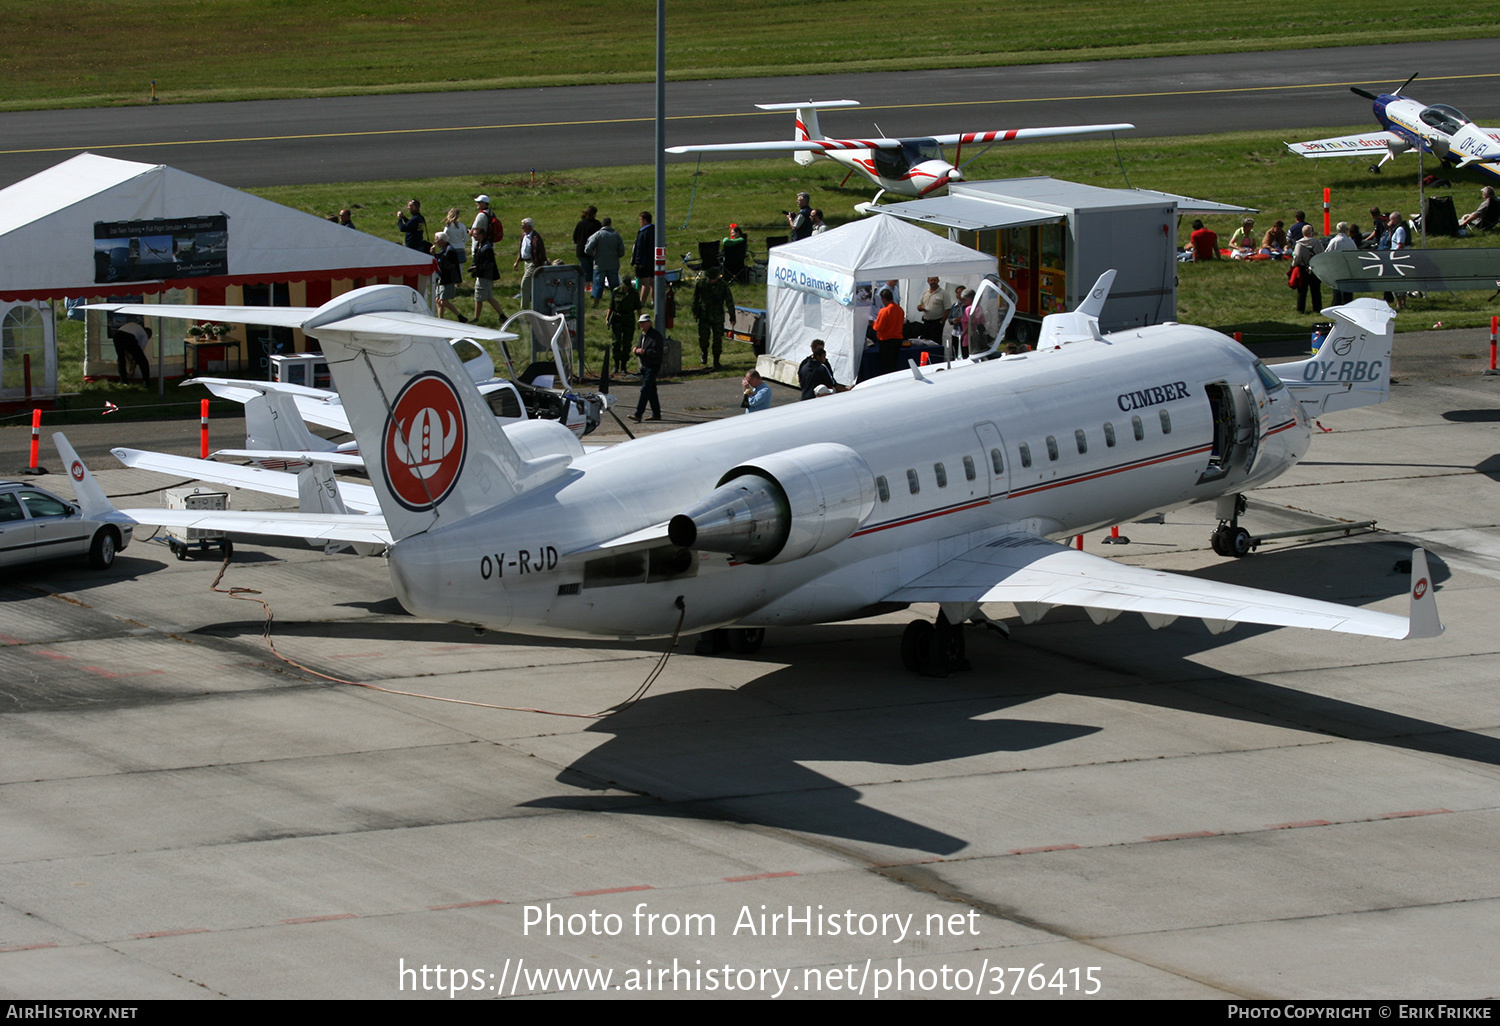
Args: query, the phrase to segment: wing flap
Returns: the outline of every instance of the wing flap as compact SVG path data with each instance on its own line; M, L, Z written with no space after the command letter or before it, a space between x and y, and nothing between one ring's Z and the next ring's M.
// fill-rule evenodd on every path
M886 602L1007 602L1041 606L1072 605L1089 609L1097 622L1099 611L1140 612L1152 625L1163 625L1176 617L1197 617L1220 631L1237 622L1299 627L1398 639L1412 635L1410 621L1402 617L1285 594L1219 583L1112 561L1033 536L1007 535L964 553L885 597Z

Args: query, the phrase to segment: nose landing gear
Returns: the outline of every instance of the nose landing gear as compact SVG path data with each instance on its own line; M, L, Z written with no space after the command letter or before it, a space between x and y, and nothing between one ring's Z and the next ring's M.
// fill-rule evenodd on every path
M1254 546L1254 542L1249 532L1238 525L1238 518L1245 511L1247 504L1243 493L1220 498L1217 512L1220 518L1218 526L1211 536L1211 545L1217 554L1228 557L1241 558L1249 554Z

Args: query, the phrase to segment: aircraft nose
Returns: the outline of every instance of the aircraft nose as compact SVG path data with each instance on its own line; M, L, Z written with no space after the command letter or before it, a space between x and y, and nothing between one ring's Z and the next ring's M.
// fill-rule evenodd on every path
M947 176L950 182L961 182L965 180L962 170L955 167L949 172Z

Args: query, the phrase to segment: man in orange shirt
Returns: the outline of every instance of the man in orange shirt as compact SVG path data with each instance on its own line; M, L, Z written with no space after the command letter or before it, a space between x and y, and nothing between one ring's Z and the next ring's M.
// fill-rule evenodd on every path
M873 321L873 329L879 349L880 373L885 374L899 369L899 355L905 332L905 318L903 309L896 303L891 288L882 288L880 298L884 305Z

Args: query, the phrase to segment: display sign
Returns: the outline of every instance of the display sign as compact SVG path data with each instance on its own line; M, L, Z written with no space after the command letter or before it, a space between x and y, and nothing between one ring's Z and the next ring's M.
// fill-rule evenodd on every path
M772 265L770 274L771 284L777 287L788 288L817 295L849 307L855 300L855 283L849 274L778 258Z
M95 282L100 284L216 276L228 274L227 247L227 216L223 213L198 217L94 223Z

